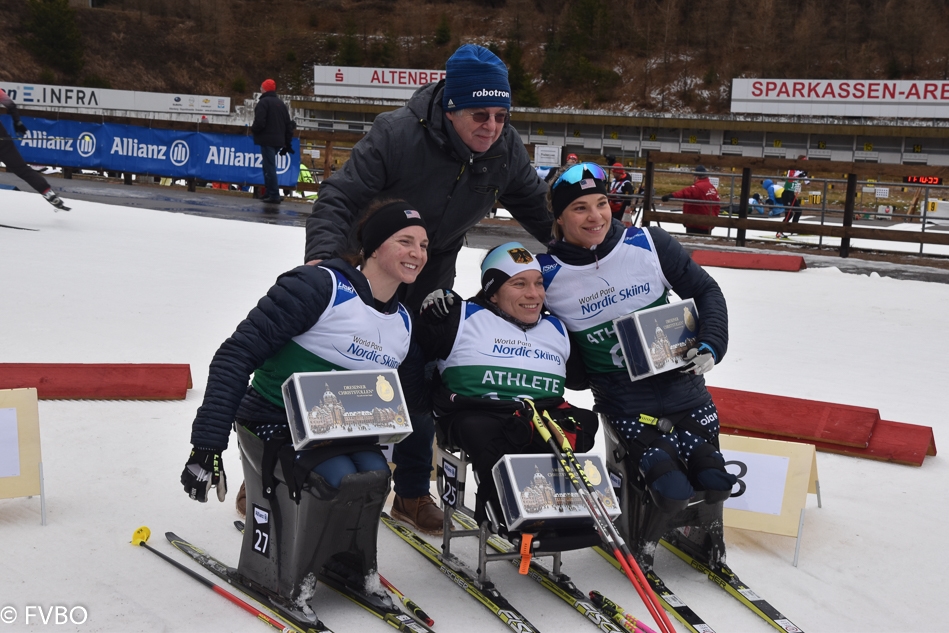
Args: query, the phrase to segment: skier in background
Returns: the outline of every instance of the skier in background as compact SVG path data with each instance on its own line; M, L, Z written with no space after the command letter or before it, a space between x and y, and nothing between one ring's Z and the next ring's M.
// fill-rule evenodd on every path
M69 212L70 208L65 206L61 198L56 194L43 176L28 165L21 156L14 142L14 137L10 136L3 124L0 121L0 162L4 163L9 171L25 181L34 189L42 195L44 199L58 209ZM18 109L15 102L0 88L0 106L4 107L13 120L13 126L17 135L22 136L28 132L28 128L20 119Z
M798 189L801 188L797 181L803 181L803 184L809 184L808 173L802 170L793 169L788 171L786 175L787 179L784 184L784 190L781 196L781 202L785 205L786 209L785 215L783 223L798 222L801 216L801 202ZM778 232L775 237L782 238L788 237L784 232ZM797 160L807 160L806 155L800 155Z

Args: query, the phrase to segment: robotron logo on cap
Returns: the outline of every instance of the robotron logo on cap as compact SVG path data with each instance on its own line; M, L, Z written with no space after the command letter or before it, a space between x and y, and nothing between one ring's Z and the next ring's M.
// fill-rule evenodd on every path
M472 97L493 97L510 98L510 92L501 90L496 90L480 89L472 93Z

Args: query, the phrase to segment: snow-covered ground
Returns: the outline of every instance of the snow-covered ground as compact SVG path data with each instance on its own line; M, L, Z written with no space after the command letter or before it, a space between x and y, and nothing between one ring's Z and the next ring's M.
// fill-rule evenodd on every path
M189 452L190 423L201 401L211 355L281 272L301 262L304 234L301 228L246 223L74 201L72 213L55 213L38 195L0 190L0 224L39 229L35 231L0 228L0 362L190 363L195 383L185 402L41 401L39 406L49 525L40 526L40 503L37 498L0 500L0 616L11 606L19 617L12 625L0 621L0 631L48 630L105 631L264 631L266 626L129 541L140 524L152 528L151 546L187 563L162 537L172 530L236 565L241 538L234 528L233 498L242 478L234 446L223 454L231 490L226 503L195 504L184 494L177 479ZM884 419L934 426L937 447L945 448L948 426L939 394L949 383L949 366L939 344L949 306L949 285L846 274L827 268L791 273L711 269L729 301L731 344L723 363L707 376L710 385L879 408ZM799 566L792 567L795 539L727 528L728 561L747 583L805 631L946 630L942 608L946 556L940 545L949 472L942 456L927 458L921 469L818 453L823 509L809 496ZM380 571L430 613L439 631L506 631L501 623L384 528L379 535ZM673 590L719 631L767 632L770 627L672 555L660 550L656 568ZM543 632L591 630L581 617L509 566L497 562L490 570L501 591ZM649 618L629 583L591 551L566 553L564 569L584 592L595 587L641 617ZM385 631L386 625L323 586L313 600L322 619L337 632ZM43 625L35 613L53 606L84 607L89 617L83 625ZM475 289L480 251L464 250L460 259L458 289L467 294ZM577 404L592 404L588 394L574 394ZM474 546L459 550L473 561ZM23 623L31 606L32 625Z

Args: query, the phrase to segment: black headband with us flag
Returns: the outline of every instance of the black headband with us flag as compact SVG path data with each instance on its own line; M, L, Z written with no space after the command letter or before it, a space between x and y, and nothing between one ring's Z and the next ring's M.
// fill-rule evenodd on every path
M364 257L369 258L375 250L390 237L397 232L409 226L420 226L427 230L426 224L420 213L406 201L398 200L384 205L371 215L367 219L360 229L357 237L361 243Z

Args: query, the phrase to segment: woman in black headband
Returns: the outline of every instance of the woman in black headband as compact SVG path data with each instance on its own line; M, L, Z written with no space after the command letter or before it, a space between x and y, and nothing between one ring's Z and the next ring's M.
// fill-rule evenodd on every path
M350 568L364 574L375 568L375 530L390 481L388 465L376 443L334 444L293 454L281 386L295 372L335 371L396 368L408 353L411 334L411 318L395 296L400 285L412 283L426 264L428 239L424 219L407 202L398 200L377 202L369 208L359 225L357 239L362 251L343 259L330 259L317 266L303 265L283 274L216 353L212 361L203 402L192 425L191 441L193 448L180 480L191 498L204 502L214 487L221 502L225 499L226 483L221 454L227 448L230 431L235 422L242 445L263 446L261 462L243 459L247 499L256 509L279 505L275 496L288 495L302 507L291 486L291 470L303 481L303 491L330 502L336 495L357 495L348 505L359 509L349 530L362 530L372 538L359 552L351 552ZM303 557L302 547L318 548L310 560L283 561L284 565L313 563L313 572L318 574L326 557L344 553L354 540L325 544L320 535L329 517L305 517L301 511L292 516L283 516L274 533L285 536L279 547L290 557ZM240 572L265 585L280 571L278 586L270 588L289 599L296 599L298 577L289 579L279 563L260 556L242 551ZM365 494L347 492L347 476L368 471L379 473ZM278 454L284 481L272 485ZM307 535L307 544L285 542L297 533ZM313 488L307 478L310 469L319 475ZM371 346L371 354L352 349L362 345ZM337 528L347 520L345 515L333 518ZM291 462L282 461L289 451Z

